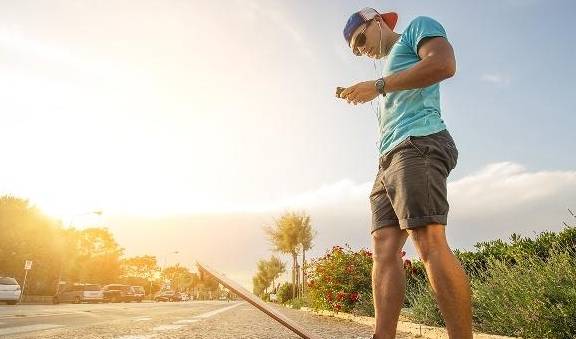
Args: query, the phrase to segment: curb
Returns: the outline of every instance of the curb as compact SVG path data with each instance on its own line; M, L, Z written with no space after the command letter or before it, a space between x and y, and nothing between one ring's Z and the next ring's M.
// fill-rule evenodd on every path
M442 338L448 339L449 338L447 330L444 328L436 327L404 321L399 321L397 327L397 331L410 333L416 337L433 339ZM375 322L375 318L366 316L356 316L349 313L328 311L324 310L315 310L308 307L301 307L300 310L306 312L312 313L323 316L328 316L343 319L370 326L374 326ZM514 339L514 337L510 337L497 335L474 332L473 337L477 339Z

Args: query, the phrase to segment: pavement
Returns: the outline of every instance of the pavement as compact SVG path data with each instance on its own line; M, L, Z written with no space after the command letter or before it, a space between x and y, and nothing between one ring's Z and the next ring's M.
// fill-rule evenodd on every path
M241 301L191 301L187 302L163 303L81 304L37 305L0 305L0 338L15 338L19 339L40 338L46 339L75 338L89 339L98 338L130 339L167 338L278 338L295 339L299 337L251 305ZM272 306L299 323L305 328L323 338L353 339L370 338L372 331L371 326L333 317L327 317L308 312L304 312L277 305ZM417 338L406 332L397 332L397 338Z

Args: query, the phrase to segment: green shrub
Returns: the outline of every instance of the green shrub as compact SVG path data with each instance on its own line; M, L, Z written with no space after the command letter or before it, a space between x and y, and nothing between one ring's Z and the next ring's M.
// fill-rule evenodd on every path
M354 304L351 313L355 315L362 316L371 316L371 317L375 316L375 313L373 300L373 296L371 292L367 292Z
M477 243L474 252L454 250L456 255L470 279L472 291L473 319L476 330L491 333L529 338L576 338L576 258L576 227L567 227L558 233L542 232L535 239L525 238L512 234L510 243L499 240ZM335 245L326 255L313 261L308 268L308 302L312 308L348 312L360 315L374 316L371 283L372 258L370 252L364 249L357 252ZM410 318L414 321L433 326L446 326L427 278L423 263L418 261L403 260L407 279L405 307L409 307Z
M410 318L416 322L432 326L437 326L441 327L445 326L444 320L439 309L432 289L426 278L419 277L415 277L412 284L409 289L407 287L406 298L408 299L410 306Z
M480 242L475 244L476 251L473 252L454 250L454 253L458 258L467 274L472 278L482 278L487 269L487 264L488 260L495 259L514 265L519 257L534 256L544 259L548 259L550 249L554 247L562 248L576 252L576 227L567 226L557 233L547 231L539 233L534 239L523 237L515 233L511 235L509 243L499 239L487 242Z
M308 302L305 298L299 297L301 298L295 298L290 300L288 303L291 307L295 309L299 309L302 307L308 306Z
M283 304L287 302L293 298L293 284L288 282L284 282L278 289L277 293L278 301Z
M479 330L492 333L529 338L576 338L576 252L571 249L560 249L554 248L548 252L545 260L539 254L533 255L519 256L516 264L512 266L500 260L492 259L488 261L488 268L483 278L472 280L474 315L474 321Z
M514 258L514 263L506 259L487 258L485 271L471 278L473 313L473 320L475 329L482 332L529 338L576 338L576 256L576 252L569 248L558 249L555 244L548 252L545 259L533 252L517 253L509 258ZM445 326L432 289L427 279L418 278L407 292L407 297L411 306L410 318L417 322L433 326Z

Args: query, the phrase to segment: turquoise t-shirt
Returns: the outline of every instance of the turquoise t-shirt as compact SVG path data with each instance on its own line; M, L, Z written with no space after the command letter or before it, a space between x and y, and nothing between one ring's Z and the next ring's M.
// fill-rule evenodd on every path
M428 87L388 93L383 99L380 95L378 115L379 133L379 140L378 144L380 155L385 154L409 136L424 136L444 130L446 126L441 117L440 106L439 84L437 83ZM424 37L446 37L446 33L442 25L430 17L416 17L408 26L394 45L389 53L383 72L384 77L409 68L421 60L417 52L417 46Z

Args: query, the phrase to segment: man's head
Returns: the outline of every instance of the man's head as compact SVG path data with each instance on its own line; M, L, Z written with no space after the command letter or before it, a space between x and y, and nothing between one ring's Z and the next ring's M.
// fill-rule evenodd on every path
M383 57L387 49L386 47L393 37L393 30L396 24L398 17L396 13L392 12L380 14L375 10L371 8L365 8L351 15L343 31L346 41L356 55L366 55L372 58L378 59Z

